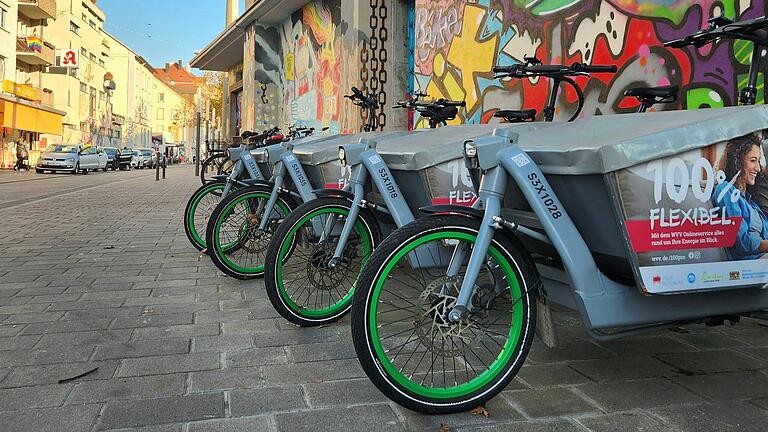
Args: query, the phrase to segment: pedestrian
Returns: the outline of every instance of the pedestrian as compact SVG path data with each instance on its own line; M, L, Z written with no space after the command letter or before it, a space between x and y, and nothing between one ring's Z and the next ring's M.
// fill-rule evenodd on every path
M16 141L16 155L17 161L14 170L20 170L24 169L28 170L28 165L24 162L28 157L28 153L26 144L22 138L18 138Z

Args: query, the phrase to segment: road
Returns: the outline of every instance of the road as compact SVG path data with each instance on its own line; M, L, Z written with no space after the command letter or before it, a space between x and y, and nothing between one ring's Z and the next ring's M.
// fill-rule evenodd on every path
M222 276L186 242L181 221L187 198L199 186L190 166L170 168L166 181L156 182L151 172L141 171L91 174L87 176L42 176L13 173L0 173L0 431L75 431L140 429L144 431L357 431L423 430L628 431L765 431L768 420L768 329L749 319L733 327L697 326L610 342L596 342L586 337L575 315L563 312L556 314L561 347L550 351L537 340L522 371L505 391L486 405L489 417L469 413L447 416L424 416L405 410L387 400L369 383L356 360L347 319L333 326L302 330L286 323L272 310L260 281L239 282Z

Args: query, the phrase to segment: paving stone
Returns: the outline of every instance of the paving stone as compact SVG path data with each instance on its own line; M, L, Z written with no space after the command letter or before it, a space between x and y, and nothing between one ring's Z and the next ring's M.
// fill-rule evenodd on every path
M94 301L86 301L70 302L53 304L48 310L62 310L67 311L63 320L73 319L77 320L88 319L96 319L113 318L117 316L132 315L139 315L141 308L121 308L123 298L118 300Z
M607 411L625 411L633 409L698 403L703 402L701 398L669 382L659 379L644 380L614 383L589 384L578 387L578 389L596 402Z
M177 423L175 424L165 424L153 426L124 428L116 429L109 429L108 432L184 432L184 423Z
M112 329L125 328L156 327L189 324L193 324L193 316L191 313L162 315L152 313L148 313L138 317L121 317L116 319L112 325Z
M227 351L247 349L253 346L253 336L244 334L238 335L224 335L210 336L194 337L192 345L194 352L211 351Z
M45 303L70 302L76 301L83 295L79 293L73 293L69 294L65 293L66 294L60 294L44 295L32 297L29 301L30 304L35 303Z
M34 348L43 350L66 349L80 347L85 347L92 348L96 345L127 341L130 338L131 330L104 330L100 331L91 331L43 335L40 341Z
M625 412L590 417L583 417L576 420L593 432L637 431L670 432L675 432L678 430L663 423L659 420L644 413Z
M67 400L67 404L78 404L128 399L147 399L183 395L185 388L186 374L175 374L158 376L129 378L117 378L113 379L78 383Z
M583 428L566 420L535 420L531 421L495 424L491 426L477 427L479 426L461 427L454 429L460 432L490 432L494 431L505 432L584 432ZM454 430L449 425L445 425L450 430Z
M351 379L365 376L357 360L335 360L331 361L320 361L311 363L280 365L275 365L269 366L268 372L265 377L268 384L310 383L311 382L336 380L341 379Z
M141 290L135 290L126 289L128 290L108 291L86 292L81 298L86 301L110 299L126 299L123 304L127 306L135 306L142 305L141 301L143 301L141 298L149 296L151 294L151 290L147 289ZM139 302L129 303L129 300L135 300ZM139 300L134 298L139 297Z
M535 388L554 386L578 384L590 382L588 378L578 373L568 366L563 364L544 364L540 365L525 365L517 372L517 378L522 380L526 383Z
M719 350L721 351L705 351L693 353L667 354L659 355L655 356L660 360L675 368L682 374L686 375L710 373L744 370L756 370L766 367L767 362L762 362L732 351Z
M68 407L25 410L21 415L17 412L0 412L0 423L7 432L23 431L46 432L77 431L88 431L94 423L102 406L94 403L94 405L83 405L75 407Z
M768 347L768 328L763 327L759 328L750 330L744 330L734 333L733 337L738 340L742 341L751 346L758 347Z
M158 305L147 306L144 310L149 310L157 314L172 314L203 311L214 311L218 310L219 306L218 302L206 302L204 303L176 304Z
M18 290L15 296L18 297L31 297L35 296L50 295L61 294L67 289L64 287L36 287L34 288L26 288Z
M84 362L88 360L93 351L93 347L77 347L77 348L46 350L42 349L26 350L0 351L0 364L7 367L12 366L38 365L59 363Z
M262 371L258 368L251 368L247 369L237 368L217 370L190 373L191 379L188 392L202 392L215 390L234 389L244 389L258 387L263 385Z
M31 298L27 297L0 297L0 306L12 306L23 305L27 304L31 302Z
M151 305L174 304L180 304L193 303L195 300L194 293L189 295L158 297L146 297L126 299L124 306L144 306Z
M390 400L384 395L367 379L360 380L351 380L311 383L302 385L309 405L313 407L345 406L358 404L381 403L385 403ZM267 369L266 373L270 373Z
M3 381L10 372L10 369L0 369L0 386L1 388L2 384Z
M306 407L306 405L301 390L298 386L285 386L281 387L276 387L262 388L247 390L235 390L230 393L230 404L233 416L237 417L242 416L259 415L271 412L282 411L292 411Z
M93 356L94 360L115 359L155 356L163 355L188 353L190 350L190 339L180 338L172 339L132 341L120 343L106 344L97 347Z
M535 363L548 363L578 360L588 360L615 357L616 355L609 351L597 345L590 340L566 340L561 342L559 348L548 348L540 343L534 343L527 357L527 359Z
M64 312L41 312L39 313L24 313L14 314L5 320L3 321L3 325L14 324L36 323L41 322L50 322L59 320L64 314ZM43 305L47 307L49 305Z
M30 349L40 340L40 336L17 336L13 337L6 337L0 338L0 350L15 350Z
M69 384L30 387L8 388L0 389L0 409L5 411L20 410L32 408L49 407L60 406L71 390L73 386Z
M134 330L133 339L137 340L146 339L159 339L184 337L209 336L218 335L220 331L219 325L215 324L194 324L190 325L183 325L164 327L156 327L138 328Z
M758 348L747 347L743 348L739 348L738 350L747 354L748 355L759 358L764 360L768 360L768 348ZM0 332L2 329L0 327Z
M13 387L34 386L49 384L57 384L59 380L70 378L90 371L97 367L98 370L87 375L77 379L78 382L107 379L111 378L114 374L117 367L117 361L110 362L89 362L45 365L37 366L25 366L15 367L10 374L0 385L7 388Z
M294 362L310 362L327 360L348 359L356 359L357 357L354 349L354 345L349 341L310 344L292 345L287 348Z
M98 425L99 430L144 426L159 424L185 422L224 417L224 396L220 393L214 394L203 394L144 400L116 401L107 403L100 417Z
M255 346L259 347L280 346L306 344L314 344L328 342L336 342L340 340L339 336L332 327L324 327L322 328L317 327L313 328L309 328L277 332L260 332L254 334L255 340Z
M387 404L372 405L309 411L282 414L278 414L275 418L278 431L299 432L303 431L314 432L337 432L342 424L345 430L360 431L364 430L368 432L385 431L389 432L405 430L392 410Z
M207 353L194 353L152 357L132 358L124 359L118 373L119 377L154 375L175 373L208 370L220 368L218 353Z
M258 332L277 331L277 326L273 319L260 319L256 320L252 320L232 322L222 322L222 331L224 335L233 334L251 334Z
M38 335L56 333L66 333L103 330L108 329L111 319L90 319L88 320L71 320L41 323L33 323L28 325L21 333L23 335Z
M284 364L288 363L288 359L284 349L280 347L269 347L265 348L254 348L241 351L226 352L226 362L228 367L237 368L263 366L263 365Z
M744 402L722 402L714 404L706 404L694 406L679 406L653 409L651 412L663 419L674 427L684 431L715 431L764 432L766 428L766 412Z
M645 378L662 377L669 377L678 375L679 373L676 369L656 359L649 356L623 356L619 358L575 362L569 363L569 366L590 379L599 382L621 381Z
M681 340L688 344L692 345L698 348L706 350L713 349L718 349L743 346L747 344L734 337L736 335L729 333L730 334L712 333L714 332L706 333L693 332L691 333L684 333L676 334L673 338Z
M710 400L722 400L723 401L745 399L768 398L768 376L755 371L749 371L745 372L730 372L714 374L676 377L671 380L698 395Z
M270 420L265 416L258 416L252 417L225 419L221 419L199 422L189 423L187 431L190 432L238 432L242 431L255 432L271 432Z
M514 407L521 411L528 417L534 418L566 416L599 412L599 409L568 388L550 388L548 389L524 390L508 392L502 394L510 403Z
M18 324L14 325L0 325L0 337L9 337L14 336L21 332L26 326L25 324Z
M238 322L248 321L249 312L246 310L239 310L235 311L204 311L195 313L195 318L196 322L201 323Z

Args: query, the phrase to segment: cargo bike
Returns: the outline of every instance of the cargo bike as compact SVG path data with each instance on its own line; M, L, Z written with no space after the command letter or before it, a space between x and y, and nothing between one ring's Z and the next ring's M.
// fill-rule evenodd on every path
M549 346L557 343L549 305L553 303L577 311L588 334L598 340L608 340L694 323L719 324L738 321L741 316L763 316L768 306L768 232L761 232L768 220L750 197L748 188L755 184L768 131L768 107L760 105L695 111L678 111L600 116L532 131L499 127L492 135L464 142L464 159L469 169L478 174L477 188L482 207L436 206L421 209L430 214L395 231L376 248L361 273L353 303L351 324L356 353L366 374L380 391L405 408L427 413L461 412L482 404L503 390L524 363L536 331ZM760 54L768 42L765 17L739 24L715 19L709 28L674 45L700 44L724 37L756 41L749 82L741 94L742 104L754 103Z

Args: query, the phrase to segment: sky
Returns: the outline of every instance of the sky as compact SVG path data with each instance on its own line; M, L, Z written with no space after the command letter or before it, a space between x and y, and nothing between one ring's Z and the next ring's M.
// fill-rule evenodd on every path
M162 67L167 63L173 63L181 59L186 66L196 51L201 50L225 29L225 0L98 0L97 5L106 13L105 29L133 50L149 61L155 67ZM240 8L241 14L243 10L242 3Z

